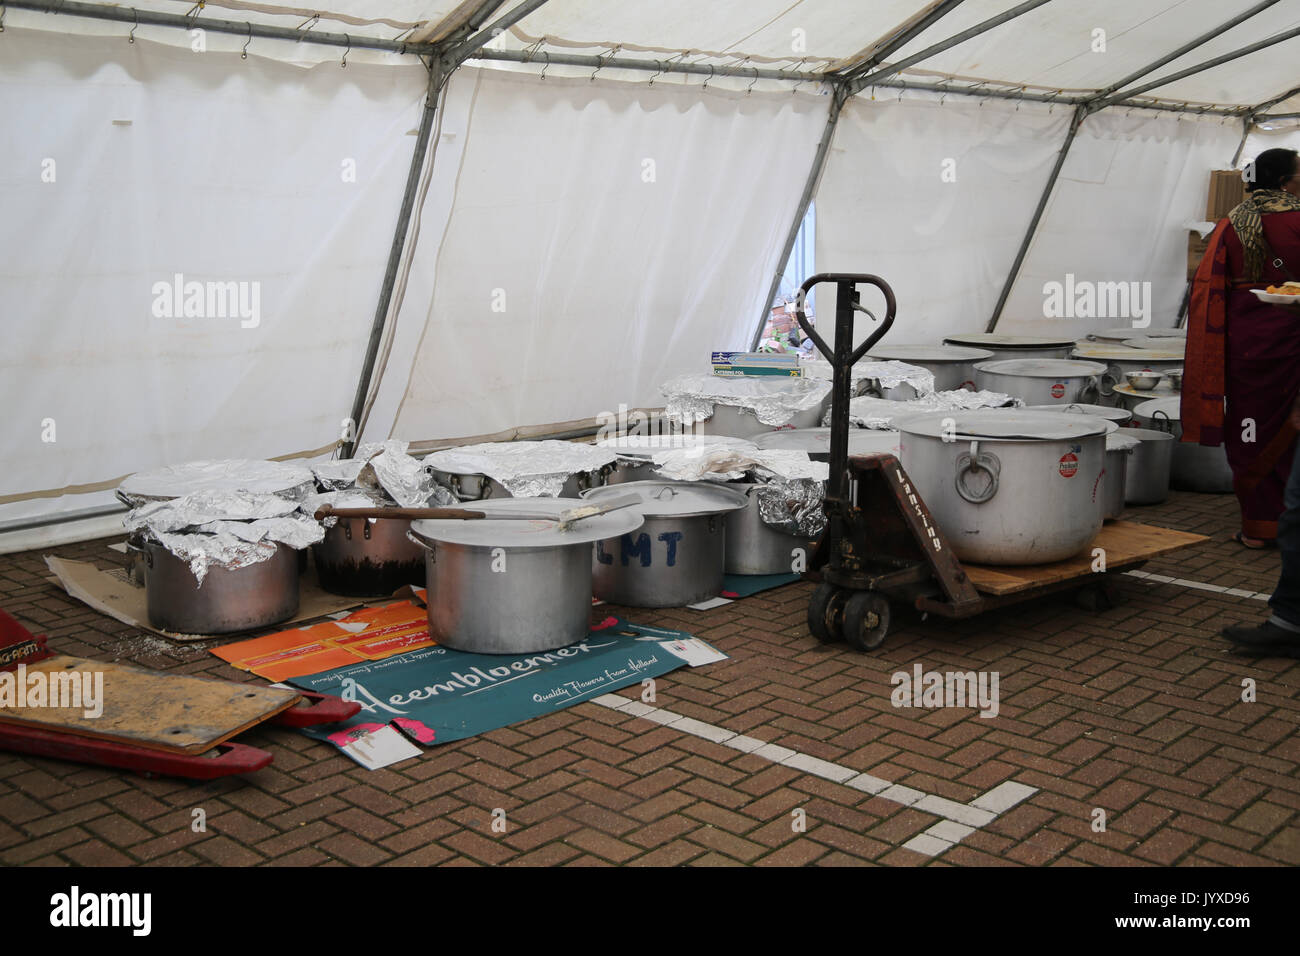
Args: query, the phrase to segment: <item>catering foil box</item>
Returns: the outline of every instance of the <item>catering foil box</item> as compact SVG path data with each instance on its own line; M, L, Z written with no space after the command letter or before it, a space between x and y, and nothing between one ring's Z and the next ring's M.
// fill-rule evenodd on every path
M799 354L790 353L741 352L725 351L711 353L711 362L714 375L729 377L736 376L769 376L802 377Z

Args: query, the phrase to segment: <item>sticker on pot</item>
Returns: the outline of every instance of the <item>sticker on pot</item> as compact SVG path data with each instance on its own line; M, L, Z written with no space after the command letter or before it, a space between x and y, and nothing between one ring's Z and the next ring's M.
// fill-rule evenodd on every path
M1065 394L1066 388L1064 384L1059 382L1053 384L1050 389L1051 395L1055 398L1062 398Z
M1074 477L1078 470L1078 457L1072 452L1066 452L1059 460L1058 467L1060 475L1065 478L1070 478Z

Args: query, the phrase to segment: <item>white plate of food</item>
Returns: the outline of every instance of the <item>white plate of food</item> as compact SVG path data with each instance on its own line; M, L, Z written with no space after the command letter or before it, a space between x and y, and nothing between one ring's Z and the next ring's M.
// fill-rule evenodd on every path
M1280 286L1269 285L1265 290L1255 289L1251 290L1259 300L1271 304L1296 307L1300 305L1300 282L1289 281Z

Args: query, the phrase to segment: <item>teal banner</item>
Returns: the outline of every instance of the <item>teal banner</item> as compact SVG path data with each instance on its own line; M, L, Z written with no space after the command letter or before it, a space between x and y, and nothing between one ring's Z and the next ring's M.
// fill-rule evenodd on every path
M684 632L633 624L612 616L601 622L583 641L550 652L519 655L487 655L462 652L434 645L378 661L366 662L290 680L292 685L357 701L363 710L348 722L303 730L310 736L342 746L389 723L419 743L451 742L522 721L670 672L682 666L727 659L709 645Z

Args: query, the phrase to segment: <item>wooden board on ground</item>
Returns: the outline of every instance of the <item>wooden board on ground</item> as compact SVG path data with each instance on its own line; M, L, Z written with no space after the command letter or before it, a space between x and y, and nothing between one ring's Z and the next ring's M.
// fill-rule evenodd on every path
M1106 524L1090 546L1077 557L1054 563L1034 566L999 566L964 564L963 568L978 591L997 596L1016 593L1041 586L1093 574L1094 549L1103 548L1107 571L1118 571L1146 561L1156 556L1207 540L1206 536L1124 521L1114 521Z
M299 695L290 690L212 679L150 671L130 666L59 655L25 666L27 706L19 708L11 697L19 672L0 673L0 681L10 682L0 712L0 722L113 741L171 753L200 754L291 707ZM102 697L90 707L84 697L78 699L60 694L58 687L94 689L94 674L102 673ZM45 705L32 707L31 690L37 683L46 685ZM102 704L100 716L87 716L87 710L93 712ZM58 675L78 675L74 682ZM48 706L71 701L75 706Z

